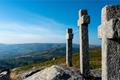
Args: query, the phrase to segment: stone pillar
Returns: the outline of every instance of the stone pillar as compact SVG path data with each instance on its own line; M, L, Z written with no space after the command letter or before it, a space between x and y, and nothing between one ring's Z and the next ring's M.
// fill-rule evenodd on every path
M70 28L66 30L66 65L70 67L72 66L72 45L73 33L72 34L73 30Z
M88 32L88 25L90 22L90 16L88 16L87 10L83 9L79 11L79 17L78 24L80 32L80 67L81 75L82 73L84 77L89 77L90 70L89 69L89 52L88 54L89 49L89 45Z
M98 34L99 38L102 38L102 80L120 80L120 5L118 6L105 6L102 10L102 15L101 24L98 29Z

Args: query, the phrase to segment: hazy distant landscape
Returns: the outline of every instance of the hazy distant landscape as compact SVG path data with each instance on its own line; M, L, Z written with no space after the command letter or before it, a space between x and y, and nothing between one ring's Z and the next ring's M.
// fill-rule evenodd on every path
M50 43L52 44L48 43L35 43L31 44L9 44L11 45L1 44L0 47L0 69L12 68L16 67L30 64L34 63L38 63L48 60L52 59L52 58L65 55L65 44L57 44L53 43L55 44ZM73 47L74 47L73 52L78 52L78 48L79 49L77 44L74 44Z
M6 44L0 44L0 67L1 71L3 69L13 68L25 65L27 65L35 63L39 63L49 60L51 60L56 57L65 56L65 44L55 43L51 44L53 43L34 43L32 44L8 44L10 45ZM75 53L79 52L79 45L75 44L73 44L73 53ZM96 48L96 47L100 48L100 46L91 45L90 48Z

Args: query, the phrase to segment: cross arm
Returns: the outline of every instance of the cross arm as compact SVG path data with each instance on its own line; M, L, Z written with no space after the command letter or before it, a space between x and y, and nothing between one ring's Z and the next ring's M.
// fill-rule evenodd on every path
M98 28L98 37L101 38L103 37L103 35L107 38L112 39L117 38L115 39L120 39L120 18L116 18L118 19L112 19L108 21L103 24L101 24Z

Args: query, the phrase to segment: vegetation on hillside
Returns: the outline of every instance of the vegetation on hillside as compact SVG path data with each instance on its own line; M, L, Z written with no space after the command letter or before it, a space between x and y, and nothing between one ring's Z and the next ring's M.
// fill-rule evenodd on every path
M23 53L20 54L22 55L18 54L18 55L11 58L11 57L6 59L2 59L2 61L0 58L0 70L9 69L10 69L23 66L28 65L30 65L34 63L35 64L37 64L50 60L55 57L65 56L65 47L54 47L56 48L52 48L41 51L37 50L38 51L29 52L25 54ZM79 48L73 48L73 53L74 53L78 52ZM9 55L5 55L8 57L9 57ZM23 52L25 51L20 51Z
M41 69L42 67L42 69L49 66L58 64L62 64L65 65L65 56L61 56L63 57L57 57L56 60L50 60L40 63L28 65L20 67L17 68L12 71L12 73L16 74L27 71L34 69L32 68L37 69ZM101 66L101 53L100 48L93 48L95 49L90 49L89 53L90 55L89 54L90 58L90 68L93 69L100 68ZM76 53L74 54L73 55L73 67L75 67L79 68L79 55L80 54Z

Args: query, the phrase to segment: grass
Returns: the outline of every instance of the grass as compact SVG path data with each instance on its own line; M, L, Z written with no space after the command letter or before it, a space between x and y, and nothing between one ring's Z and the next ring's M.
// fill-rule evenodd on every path
M56 60L51 60L41 63L28 65L21 67L19 67L15 69L11 72L13 80L17 80L15 79L16 77L15 78L16 75L16 74L31 70L34 68L35 69L39 69L47 67L58 64L62 64L65 65L65 56L61 57L57 57ZM99 48L94 48L96 49L92 49L89 51L90 63L90 68L92 69L101 68L101 52ZM73 55L73 67L79 68L79 54L77 53Z

